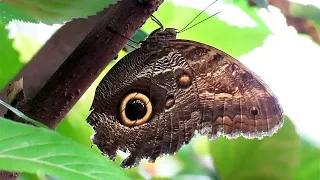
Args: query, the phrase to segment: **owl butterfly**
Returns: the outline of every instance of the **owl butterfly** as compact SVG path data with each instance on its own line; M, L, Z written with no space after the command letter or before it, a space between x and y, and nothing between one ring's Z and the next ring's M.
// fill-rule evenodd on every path
M93 137L93 141L103 153L114 159L118 150L126 151L131 154L121 163L121 167L130 167L138 165L141 159L145 158L152 162L158 157L164 154L174 154L184 145L189 143L194 136L196 132L209 138L214 139L222 135L232 139L241 136L248 138L261 138L265 136L270 136L278 130L283 124L282 110L275 96L263 81L246 67L234 58L227 54L215 48L198 42L180 39L176 39L177 29L169 28L165 29L159 28L151 33L147 39L141 43L141 47L128 54L113 67L103 79L97 88L92 106L93 110L88 118L88 122L93 126L96 132Z

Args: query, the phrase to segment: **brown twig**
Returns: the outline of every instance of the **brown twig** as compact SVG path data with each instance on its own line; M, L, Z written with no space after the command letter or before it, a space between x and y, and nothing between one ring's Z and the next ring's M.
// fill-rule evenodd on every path
M107 10L101 19L90 32L68 57L59 68L47 82L41 90L29 101L21 107L21 111L30 117L44 124L53 129L57 126L65 115L73 106L111 60L116 57L118 52L124 47L128 40L109 31L108 27L127 37L132 37L138 29L155 10L159 7L163 0L122 0ZM69 32L68 36L75 36ZM46 57L51 57L49 52ZM74 32L79 29L73 29ZM46 61L45 58L40 61ZM48 43L53 42L49 40ZM0 180L2 178L0 173Z

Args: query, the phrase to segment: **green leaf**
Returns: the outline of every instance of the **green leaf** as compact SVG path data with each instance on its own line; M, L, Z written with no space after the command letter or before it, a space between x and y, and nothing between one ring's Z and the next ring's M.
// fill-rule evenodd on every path
M6 30L4 25L0 23L0 90L4 88L7 84L15 75L22 67L23 65L19 60L19 54L13 47L13 40L8 38L8 31Z
M31 173L52 175L64 179L91 179L128 179L128 177L117 167L105 157L96 153L89 148L79 144L63 136L56 132L49 130L18 123L2 118L0 118L0 169L7 171L24 172Z
M42 22L49 25L54 24L61 24L74 18L85 18L90 15L94 15L98 12L109 6L109 5L117 2L117 0L97 0L93 1L83 0L59 0L61 1L53 0L14 0L16 1L8 0L2 0L3 3L6 3L18 9L22 12L33 18L37 22ZM8 15L6 19L10 19L11 15L9 11L4 13ZM20 16L13 16L20 20L25 21L25 19L20 19Z
M20 10L11 6L8 4L1 2L0 3L0 22L2 22L4 24L8 24L10 21L15 20L19 20L25 22L31 22L35 23L36 21L26 14Z
M266 137L261 140L254 139L252 140L248 140L243 138L228 140L224 138L220 138L215 141L210 141L211 154L220 177L225 180L234 179L240 180L255 179L264 180L262 179L270 180L270 179L274 180L293 179L293 175L299 163L300 143L299 137L295 131L294 126L287 116L285 118L284 126L275 134L271 137Z
M45 175L40 175L28 173L21 173L18 178L18 180L48 180Z
M145 180L145 179L139 172L137 168L131 168L127 169L124 169L124 172L133 180ZM122 160L117 163L119 163L123 160L122 158Z
M255 8L249 8L247 5L242 9L247 11L256 22L257 22L258 26L254 27L250 27L240 28L236 26L231 26L226 22L217 18L218 17L213 17L198 25L180 34L178 34L178 38L198 41L212 46L222 50L231 55L237 57L241 55L246 54L254 49L259 46L263 45L265 39L269 36L271 32L259 17L257 16ZM187 7L174 5L172 2L164 2L156 13L153 15L158 18L165 27L181 29L187 25L190 21L192 19L198 15L201 11ZM150 18L142 28L146 32L150 32L160 27L155 23ZM209 14L203 12L196 22L197 22L209 16ZM222 13L228 13L227 11Z
M320 149L309 145L304 145L301 150L301 159L300 166L296 172L294 180L319 179L320 175Z

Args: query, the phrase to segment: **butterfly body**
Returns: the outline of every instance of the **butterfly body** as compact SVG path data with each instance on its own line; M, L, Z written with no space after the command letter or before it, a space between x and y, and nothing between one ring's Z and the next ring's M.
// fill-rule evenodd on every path
M283 124L282 110L275 96L260 78L235 59L227 54L210 46L194 41L176 39L176 29L169 28L156 30L142 43L140 48L130 53L113 67L100 83L96 90L95 98L92 106L93 110L87 121L93 126L96 132L93 141L102 151L112 159L116 157L116 150L130 151L129 157L122 162L121 166L128 167L137 165L143 157L152 161L163 154L173 154L190 141L197 130L201 135L205 135L212 139L224 135L230 138L235 138L242 135L247 138L260 138L267 135L271 135Z

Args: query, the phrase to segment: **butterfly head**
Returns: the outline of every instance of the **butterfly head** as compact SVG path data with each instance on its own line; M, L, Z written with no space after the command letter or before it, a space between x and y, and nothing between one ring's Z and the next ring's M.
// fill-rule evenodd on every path
M148 40L149 40L153 39L151 40L165 39L167 40L172 39L176 39L177 33L178 33L177 29L173 28L169 28L163 29L164 28L159 28L155 30L151 33L150 34L148 38Z

